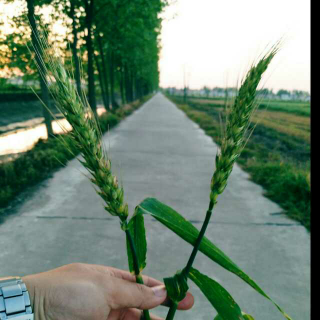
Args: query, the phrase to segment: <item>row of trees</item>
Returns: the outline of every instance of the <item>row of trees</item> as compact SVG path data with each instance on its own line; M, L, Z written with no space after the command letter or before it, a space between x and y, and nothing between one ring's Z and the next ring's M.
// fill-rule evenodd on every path
M205 86L201 89L197 90L193 89L190 89L185 86L183 89L169 88L166 89L169 94L176 95L180 95L186 97L187 95L192 96L200 96L209 98L210 97L219 97L223 98L230 97L234 97L237 93L237 88L224 88L218 87L210 88ZM289 91L287 90L281 89L274 93L272 89L263 88L265 89L257 90L257 95L265 98L272 99L293 100L306 101L310 101L310 93L306 91L296 90Z
M38 33L37 25L45 28L49 43L54 42L73 74L80 96L86 91L91 109L96 113L97 105L97 92L101 95L105 108L113 110L119 106L116 97L116 92L123 103L128 103L149 93L158 88L159 78L158 64L160 47L159 42L159 37L161 26L161 19L159 15L167 4L166 0L22 0L18 1L4 0L9 5L23 6L23 10L6 22L7 28L10 24L10 32L3 30L0 34L0 68L12 74L21 74L26 78L39 80L43 100L46 104L50 104L49 92L36 67L37 57L27 49L32 44L35 49L41 53L41 49L36 40ZM52 133L50 113L44 107L44 114L49 135ZM60 35L54 29L58 22L60 27ZM81 78L86 80L87 85L83 85Z

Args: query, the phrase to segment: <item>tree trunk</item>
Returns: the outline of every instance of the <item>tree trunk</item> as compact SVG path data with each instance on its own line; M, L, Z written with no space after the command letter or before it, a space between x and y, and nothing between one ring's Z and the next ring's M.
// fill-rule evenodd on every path
M101 58L102 64L102 70L103 78L105 86L105 93L108 109L109 111L110 107L110 103L109 86L109 81L108 77L107 66L105 61L105 57L103 48L101 38L100 36L97 37L98 41L98 44Z
M135 70L132 74L132 88L133 96L133 100L137 100L138 98L137 91L138 93L137 84L137 78Z
M123 68L121 67L119 72L120 80L119 78L120 82L120 88L121 96L122 104L123 106L126 102L124 90L124 75Z
M130 88L130 93L131 101L134 101L135 100L134 91L134 72L132 69L129 74Z
M81 84L80 69L80 65L79 58L77 52L77 40L78 42L77 35L77 28L75 18L75 6L74 1L71 1L70 16L72 20L72 31L73 35L72 52L74 63L75 72L74 73L76 84L77 90L80 97L82 98Z
M141 97L141 82L139 78L139 77L136 76L135 79L135 89L136 95L135 93L136 99L140 99Z
M99 59L97 55L94 55L96 65L98 72L99 81L101 92L101 94L103 101L104 106L107 111L108 109L108 103L106 97L105 90L104 86L103 79L100 66Z
M97 111L97 108L95 90L94 71L93 56L94 52L93 50L92 33L93 11L94 4L94 0L90 0L90 3L88 2L89 0L85 0L86 22L87 31L88 33L86 39L86 44L88 56L88 98L90 106L92 110L96 115Z
M52 117L48 109L46 109L50 107L50 99L49 90L45 81L42 76L42 74L45 75L45 69L40 57L39 56L43 56L43 53L41 47L38 42L39 34L37 30L37 27L35 19L34 4L34 0L27 0L27 7L28 11L27 15L29 20L32 31L32 42L34 49L36 53L35 57L37 64L39 67L39 75L41 91L41 98L45 105L43 108L43 114L47 131L48 138L52 137L53 135L52 121Z
M126 99L128 103L132 102L132 96L131 94L132 92L130 80L129 68L128 68L127 64L125 64L124 69L124 79L125 91Z
M115 109L117 108L117 104L115 98L115 93L114 89L115 85L114 80L114 54L113 52L109 50L109 56L108 54L109 60L109 71L110 81L111 99L111 104L113 109Z

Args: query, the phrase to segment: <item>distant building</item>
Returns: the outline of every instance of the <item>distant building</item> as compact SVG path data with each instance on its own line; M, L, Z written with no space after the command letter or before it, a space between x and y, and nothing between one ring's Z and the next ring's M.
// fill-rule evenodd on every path
M286 94L281 94L280 97L281 100L289 101L287 100L293 100L293 98L291 94L284 93Z
M281 89L276 94L271 90L265 88L257 91L257 97L260 99L272 100L295 101L301 101L310 102L311 98L309 92L296 90L290 91L285 90ZM208 87L204 87L201 89L191 89L187 88L187 95L190 97L227 98L234 98L237 94L237 88L226 88L216 87L210 90ZM170 87L165 90L171 95L184 96L184 89L179 89L172 87Z

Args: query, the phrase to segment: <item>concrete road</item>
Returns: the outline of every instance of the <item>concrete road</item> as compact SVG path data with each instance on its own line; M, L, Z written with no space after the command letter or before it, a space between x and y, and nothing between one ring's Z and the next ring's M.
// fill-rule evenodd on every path
M127 269L124 233L120 229L118 220L104 211L101 200L95 193L78 161L73 159L65 168L58 171L49 179L29 193L26 201L15 209L15 213L9 216L0 227L0 276L21 275L43 271L76 261L101 264ZM176 209L200 228L208 205L210 180L214 167L214 157L218 148L204 132L161 94L157 94L142 107L103 138L113 162L113 166L125 188L125 196L131 210L146 197L155 197ZM228 186L220 199L206 235L223 250L246 272L254 279L296 320L310 320L310 254L310 236L303 227L285 217L278 206L263 196L263 189L249 180L249 176L236 165ZM185 264L192 248L158 223L147 217L146 221L148 242L148 266L144 272L159 279L172 275ZM244 311L251 314L258 320L273 320L282 319L276 308L235 276L225 271L200 253L196 260L195 267L222 283L231 293ZM196 304L192 311L178 313L176 319L212 320L216 313L194 285L190 287L196 298ZM166 310L162 307L154 312L160 315L165 316Z

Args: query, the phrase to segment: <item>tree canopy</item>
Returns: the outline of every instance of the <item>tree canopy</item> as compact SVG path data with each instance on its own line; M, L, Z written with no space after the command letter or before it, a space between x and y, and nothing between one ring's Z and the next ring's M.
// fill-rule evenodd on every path
M116 108L119 103L130 102L157 89L159 84L159 74L158 65L160 48L159 37L161 29L161 19L160 14L168 3L164 0L139 0L133 1L123 0L3 0L6 6L17 7L16 14L11 17L8 13L0 23L0 71L7 76L21 76L38 81L39 78L34 57L28 48L32 47L32 34L30 26L30 11L32 11L39 27L47 33L49 43L56 45L72 71L79 90L83 91L88 94L88 100L93 110L96 110L96 99L101 97L107 109ZM80 84L80 73L82 78L87 85Z

